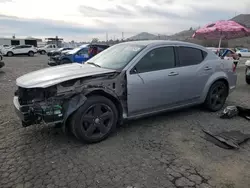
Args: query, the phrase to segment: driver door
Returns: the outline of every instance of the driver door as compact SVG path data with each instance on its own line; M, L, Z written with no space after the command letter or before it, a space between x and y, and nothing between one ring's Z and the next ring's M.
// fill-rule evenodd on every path
M170 46L164 47L158 47L151 50L143 57L139 60L137 64L129 71L127 71L128 111L128 116L134 116L145 113L151 112L155 112L176 106L179 100L180 80L178 71L178 67L176 67L175 48Z
M88 56L89 58L88 53L88 48L85 48L80 50L75 54L74 58L74 62L80 63L84 63L87 59L88 61Z

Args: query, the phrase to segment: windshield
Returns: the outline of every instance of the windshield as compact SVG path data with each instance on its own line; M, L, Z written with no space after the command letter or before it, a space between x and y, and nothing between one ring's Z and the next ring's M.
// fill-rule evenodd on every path
M121 69L125 67L141 50L145 48L145 46L133 44L124 44L126 43L122 44L115 45L101 52L92 58L87 61L87 63L93 63L101 67L111 69Z
M74 54L78 52L80 50L84 48L82 47L76 47L78 48L74 48L74 49L69 51L68 54Z

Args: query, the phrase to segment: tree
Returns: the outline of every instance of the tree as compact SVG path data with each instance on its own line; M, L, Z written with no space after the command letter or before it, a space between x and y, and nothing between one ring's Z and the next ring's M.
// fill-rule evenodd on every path
M92 41L92 43L96 43L100 40L97 38L93 38Z
M192 31L193 29L191 26L189 30Z

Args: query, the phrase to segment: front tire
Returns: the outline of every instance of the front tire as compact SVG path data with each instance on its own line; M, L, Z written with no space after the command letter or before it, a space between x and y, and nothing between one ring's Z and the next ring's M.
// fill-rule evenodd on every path
M7 56L10 57L14 55L13 52L7 52Z
M238 54L239 58L241 58L243 56L240 54Z
M43 50L39 53L41 53L43 55L47 52Z
M221 110L224 105L228 95L228 88L226 84L222 81L216 81L210 88L209 90L204 104L206 108L210 111L215 112Z
M71 119L71 130L74 135L79 139L84 142L89 143L94 143L99 142L107 138L115 129L117 124L118 118L118 112L116 107L112 101L105 97L101 96L90 96L87 100L73 115Z
M61 65L64 64L68 64L72 62L68 59L62 59L60 63Z

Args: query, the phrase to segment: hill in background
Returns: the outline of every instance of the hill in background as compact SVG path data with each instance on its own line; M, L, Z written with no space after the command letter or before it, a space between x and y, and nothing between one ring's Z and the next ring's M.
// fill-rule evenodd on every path
M194 35L195 29L190 28L189 30L185 30L170 36L164 35L156 35L149 33L145 32L139 33L139 34L129 38L126 40L153 40L157 39L170 40L175 40L191 42L205 46L218 46L218 40L199 40L192 38L193 33ZM237 47L235 46L242 47L246 47L250 48L250 37L244 37L246 38L235 39L227 41L222 41L222 47ZM229 20L232 20L246 27L250 28L250 14L240 14Z
M147 32L143 32L141 33L140 33L127 39L128 40L155 40L159 39L161 40L165 40L169 38L169 36L165 35L155 35Z

